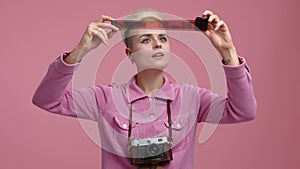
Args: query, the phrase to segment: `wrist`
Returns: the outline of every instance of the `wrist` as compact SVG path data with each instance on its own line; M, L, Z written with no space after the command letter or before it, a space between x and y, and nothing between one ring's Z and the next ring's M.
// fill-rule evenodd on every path
M83 45L79 43L73 50L71 53L74 57L82 59L88 52L84 47Z
M67 56L64 60L65 62L69 64L73 64L81 62L82 59L86 53L80 45L77 45Z
M84 47L80 44L79 44L71 51L70 56L71 57L74 59L80 60L89 52L85 51Z
M237 53L235 47L233 47L227 50L221 51L220 53L222 56L223 60L223 64L231 66L235 66L240 65L240 64Z

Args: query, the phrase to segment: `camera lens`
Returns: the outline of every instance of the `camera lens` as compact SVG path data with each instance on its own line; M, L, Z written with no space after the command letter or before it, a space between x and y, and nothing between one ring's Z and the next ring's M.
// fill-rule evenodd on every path
M161 154L161 147L159 145L155 144L151 144L147 147L147 151L150 156L156 156L160 154Z

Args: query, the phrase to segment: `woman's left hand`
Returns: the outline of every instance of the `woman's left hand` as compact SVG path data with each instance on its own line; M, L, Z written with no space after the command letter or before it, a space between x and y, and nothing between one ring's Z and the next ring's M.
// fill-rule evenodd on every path
M212 12L208 10L207 10L205 11L204 11L201 17L202 18L208 18L208 28L207 30L202 32L208 37L208 38L216 49L219 51L223 58L226 64L227 61L229 65L237 65L239 64L238 59L234 45L228 27L224 21L220 19L217 15Z

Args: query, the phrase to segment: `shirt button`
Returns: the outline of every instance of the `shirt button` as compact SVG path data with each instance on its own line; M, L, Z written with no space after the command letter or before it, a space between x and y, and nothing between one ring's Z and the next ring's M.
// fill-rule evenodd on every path
M179 129L183 128L182 127L182 125L178 123L177 125L176 123L176 128Z
M127 124L123 124L122 127L124 128L128 128Z
M152 102L153 100L153 98L151 97L149 97L149 101Z
M150 119L154 119L155 117L154 113L153 115L152 113L150 116Z

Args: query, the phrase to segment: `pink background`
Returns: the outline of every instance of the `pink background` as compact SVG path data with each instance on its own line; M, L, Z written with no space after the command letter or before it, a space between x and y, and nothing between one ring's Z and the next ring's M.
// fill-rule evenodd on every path
M240 55L245 56L251 68L258 105L258 118L254 121L236 125L221 125L207 143L201 144L196 143L195 168L210 169L220 168L225 169L300 169L300 133L297 124L300 117L298 93L299 95L299 76L296 67L300 61L297 50L299 42L299 12L299 0L278 0L274 1L248 0L228 0L224 1L214 0L201 0L197 1L179 0L151 0L147 1L137 0L84 1L78 0L74 1L66 0L57 1L49 0L1 0L0 5L1 26L0 31L1 44L0 89L1 96L0 111L0 168L7 169L65 169L69 168L76 169L88 168L93 169L100 168L101 164L99 147L93 143L82 129L77 119L50 114L32 105L31 99L35 89L44 75L49 64L62 52L73 48L80 38L88 23L95 20L103 13L118 18L132 13L136 8L149 7L157 9L163 12L189 19L193 18L206 9L211 9L226 21L230 27L236 45Z

